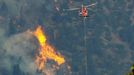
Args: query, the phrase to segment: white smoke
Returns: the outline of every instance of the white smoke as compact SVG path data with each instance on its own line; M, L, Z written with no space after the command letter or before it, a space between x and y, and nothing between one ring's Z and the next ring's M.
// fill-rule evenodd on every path
M3 59L4 60L0 63L3 65L6 65L2 68L5 68L9 70L10 71L12 71L12 68L14 64L19 64L19 67L22 72L28 74L36 75L36 69L37 69L35 64L34 63L34 56L33 58L34 54L34 50L35 50L37 46L36 47L35 43L33 43L31 39L33 38L31 34L29 32L25 32L23 33L17 34L6 39L4 43L3 44L3 48L5 52L5 57L1 59ZM13 59L10 58L13 57Z
M43 75L43 73L37 71L37 68L34 62L35 60L35 53L33 52L37 51L38 47L36 46L38 46L35 39L31 33L27 31L26 32L20 33L12 36L8 38L4 38L6 39L4 40L1 52L3 51L4 55L0 58L2 61L0 63L0 67L1 69L5 69L12 75L13 70L13 66L16 64L18 64L20 70L23 74L36 75ZM52 67L54 64L50 62L49 64L49 62L45 65L46 67L46 69L44 71L45 74L48 75L70 75L69 72L69 71L66 66L68 65L65 64L61 65L58 69L54 67ZM2 31L1 36L3 33Z

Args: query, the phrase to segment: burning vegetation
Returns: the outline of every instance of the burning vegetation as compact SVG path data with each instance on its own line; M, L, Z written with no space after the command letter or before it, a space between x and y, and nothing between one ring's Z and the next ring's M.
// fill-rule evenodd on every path
M59 66L64 63L65 63L65 59L64 58L60 53L56 52L54 48L49 44L46 42L47 38L46 39L46 35L43 34L43 30L42 30L41 26L38 26L37 28L33 33L35 37L36 37L38 41L40 46L39 50L39 54L36 54L36 57L35 62L37 66L38 70L46 74L46 72L44 72L46 68L46 66L45 66L47 62L47 60L52 60L56 62L58 66Z

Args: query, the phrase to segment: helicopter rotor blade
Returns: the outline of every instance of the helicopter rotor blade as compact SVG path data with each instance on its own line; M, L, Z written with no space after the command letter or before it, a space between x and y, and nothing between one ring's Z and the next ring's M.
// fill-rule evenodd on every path
M63 9L63 11L73 11L81 9L79 8L74 8L70 9Z
M87 8L93 6L94 6L98 3L97 2L86 6L85 7Z

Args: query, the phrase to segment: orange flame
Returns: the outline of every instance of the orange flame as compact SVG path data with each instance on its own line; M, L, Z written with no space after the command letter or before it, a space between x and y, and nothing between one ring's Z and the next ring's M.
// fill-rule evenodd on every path
M38 68L38 70L43 71L45 68L45 64L47 61L47 59L53 60L59 65L63 64L65 61L65 60L59 53L55 52L54 48L45 41L47 40L45 34L44 36L43 31L41 27L42 26L38 26L36 30L35 30L33 34L34 34L34 36L38 39L40 46L40 50L39 55L36 56L36 58L35 62Z

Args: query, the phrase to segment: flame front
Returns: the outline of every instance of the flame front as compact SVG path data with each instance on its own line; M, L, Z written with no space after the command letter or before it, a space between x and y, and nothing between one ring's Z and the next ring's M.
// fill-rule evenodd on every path
M61 56L60 53L55 52L54 48L45 41L47 40L45 34L44 36L43 31L41 27L42 26L38 26L36 30L35 30L33 34L34 34L34 36L38 39L40 46L40 51L38 55L37 54L35 62L38 68L38 70L43 71L45 68L45 64L47 61L47 59L53 60L59 65L63 64L65 61L64 57Z

